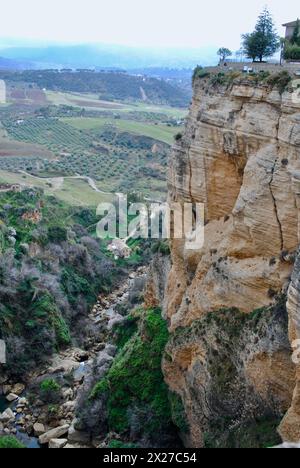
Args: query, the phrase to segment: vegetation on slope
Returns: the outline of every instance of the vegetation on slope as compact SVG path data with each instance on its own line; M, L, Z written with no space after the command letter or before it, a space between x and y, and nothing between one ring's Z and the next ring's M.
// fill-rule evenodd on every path
M0 72L0 78L6 81L17 82L34 83L41 89L45 88L51 90L69 91L72 92L98 93L101 99L110 100L143 100L143 95L146 96L148 101L157 104L168 104L172 106L187 107L189 100L189 93L162 80L131 75L125 73L105 72L79 71L75 73L65 72L57 72L49 70L29 70L18 73L8 72Z
M0 449L24 449L25 447L22 443L17 440L14 436L1 436L0 439Z
M138 309L127 317L127 322L115 330L116 340L119 348L119 352L106 376L96 383L89 396L89 405L93 405L94 401L101 400L105 401L107 417L107 429L119 434L124 441L138 443L142 439L144 446L167 446L178 445L177 431L188 431L181 401L176 395L170 393L164 379L161 368L162 356L169 337L166 322L161 318L161 309ZM81 409L79 417L83 414Z
M30 369L57 350L71 343L73 332L77 326L84 331L84 320L91 306L95 302L99 292L109 287L116 272L113 262L102 253L100 242L89 235L86 228L95 222L95 215L87 209L72 209L53 197L47 199L40 190L27 190L20 193L7 192L0 195L0 337L6 341L8 352L7 372L17 376Z

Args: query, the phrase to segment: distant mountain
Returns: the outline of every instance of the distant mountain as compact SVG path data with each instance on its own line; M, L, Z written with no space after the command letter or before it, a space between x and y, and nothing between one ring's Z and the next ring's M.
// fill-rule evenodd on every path
M0 55L8 59L24 62L31 62L30 68L63 68L67 67L76 68L116 68L127 69L157 67L180 68L194 68L197 64L206 65L211 65L216 63L216 47L204 47L197 49L163 49L147 48L129 47L113 45L76 45L20 46L1 47L1 39L0 42Z
M0 70L21 70L26 68L30 68L31 64L29 62L13 60L8 58L0 57Z

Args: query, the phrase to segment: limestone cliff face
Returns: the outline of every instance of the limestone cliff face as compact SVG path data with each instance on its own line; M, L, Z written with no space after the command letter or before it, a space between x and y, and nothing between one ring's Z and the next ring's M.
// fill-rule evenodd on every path
M211 434L211 422L217 425L218 418L229 416L233 428L237 428L232 419L235 412L258 415L266 418L263 408L280 419L290 406L295 385L295 368L291 358L292 351L287 339L288 334L284 317L285 307L281 297L288 297L290 339L300 338L300 288L298 282L299 267L290 286L296 253L299 245L300 197L300 104L295 103L289 90L282 94L275 88L245 81L235 82L225 86L212 85L209 79L197 79L194 85L194 95L183 138L176 144L170 162L169 199L178 202L201 202L205 204L205 245L201 251L188 251L183 241L172 240L172 263L164 297L165 313L170 323L171 338L164 370L168 384L182 396L192 432L187 438L187 444L198 446L204 444L205 434ZM288 441L300 441L300 390L297 386L291 409L281 426L281 436ZM228 326L228 315L218 311L232 309L234 326ZM253 320L253 311L262 308L261 312ZM276 311L281 300L280 321ZM223 382L214 382L221 374ZM208 324L210 314L216 315ZM218 366L213 364L215 353ZM244 315L250 320L244 322Z

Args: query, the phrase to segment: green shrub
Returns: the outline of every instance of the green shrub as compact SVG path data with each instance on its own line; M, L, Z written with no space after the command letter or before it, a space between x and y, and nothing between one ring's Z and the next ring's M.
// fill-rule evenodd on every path
M58 313L54 316L53 321L53 323L52 321L54 327L57 343L58 345L63 347L69 345L71 342L71 337L69 328L66 322L62 316Z
M279 92L282 94L286 89L289 84L292 80L292 78L289 73L288 71L284 70L276 74L271 75L267 80L267 82L270 86L278 88Z
M110 389L109 382L105 377L104 379L97 383L94 387L90 395L90 399L94 399L98 398L102 395L107 393Z
M201 66L197 66L194 70L192 80L193 85L196 79L202 79L206 78L210 76L210 73L202 67Z
M296 44L287 43L285 46L284 52L284 56L285 60L296 60L294 61L300 60L300 45Z
M160 253L165 256L169 256L171 252L170 250L170 246L168 241L158 241L153 244L151 249L152 251L152 253Z
M186 433L189 431L189 427L185 411L182 400L180 396L174 393L170 393L169 395L169 399L171 407L171 409L172 419L174 423L182 433Z
M161 366L162 355L168 339L168 332L166 323L161 317L161 309L149 309L142 315L138 333L134 334L121 350L115 360L105 379L98 383L90 396L96 398L101 394L106 393L108 400L108 417L109 429L121 433L128 431L130 427L130 422L128 416L128 411L133 408L140 409L148 414L143 428L147 434L152 434L172 423L170 404L168 397L168 389L164 381Z
M223 85L227 84L227 78L224 72L220 72L217 74L212 76L210 82L212 86Z
M116 344L118 348L119 349L123 348L125 345L137 331L138 328L137 325L138 318L131 315L129 315L121 324L117 324L114 328L114 329Z
M116 440L111 440L108 446L108 448L112 449L125 448L129 449L132 448L137 448L137 445L129 443L126 443L122 441Z
M25 445L24 445L13 436L0 436L0 449L22 449L26 448Z
M61 386L56 382L56 380L49 378L51 379L45 379L40 385L40 389L41 397L44 401L49 402L55 402L59 399L61 390Z
M181 132L177 133L174 137L175 141L180 141L181 140L183 136Z
M50 242L60 242L67 241L67 229L63 227L59 226L50 226L48 230L48 237Z

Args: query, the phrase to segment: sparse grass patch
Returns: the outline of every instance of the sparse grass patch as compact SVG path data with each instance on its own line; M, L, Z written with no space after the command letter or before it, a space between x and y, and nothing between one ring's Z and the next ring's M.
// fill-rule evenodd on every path
M0 449L22 449L26 448L25 445L20 442L16 437L12 436L0 436Z

